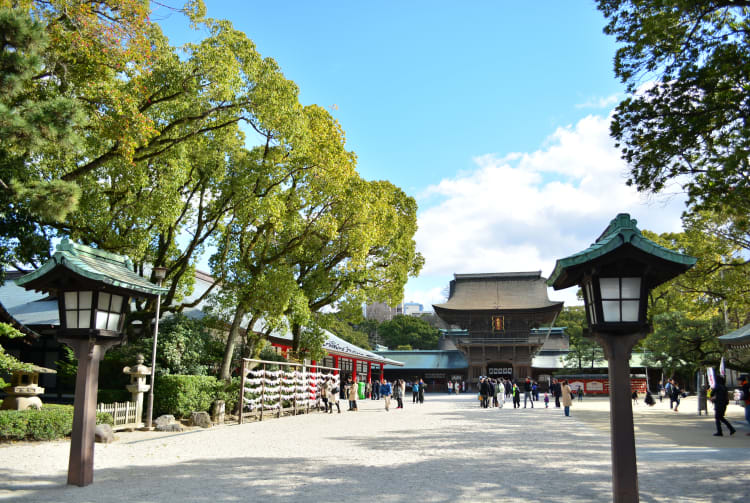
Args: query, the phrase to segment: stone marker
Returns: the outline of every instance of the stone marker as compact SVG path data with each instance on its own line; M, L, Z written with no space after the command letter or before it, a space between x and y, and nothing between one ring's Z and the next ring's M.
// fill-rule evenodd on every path
M208 413L203 411L199 412L192 412L191 417L191 424L194 426L199 426L204 428L208 428L212 426L212 424Z
M167 432L180 432L184 430L183 426L178 423L168 423L170 424L157 425L155 428L156 431Z
M115 440L114 433L112 427L108 424L97 424L95 430L95 442L104 443L106 444L111 443Z
M212 411L212 421L216 424L224 424L225 416L225 400L218 400L213 404Z

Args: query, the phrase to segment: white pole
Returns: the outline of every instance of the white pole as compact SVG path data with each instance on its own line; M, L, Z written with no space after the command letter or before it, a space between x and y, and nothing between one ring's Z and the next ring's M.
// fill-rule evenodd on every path
M160 292L157 296L154 330L152 350L150 385L149 391L147 413L146 428L150 430L152 426L153 406L153 396L155 384L155 369L159 321L160 315ZM159 279L158 287L161 287L161 279Z

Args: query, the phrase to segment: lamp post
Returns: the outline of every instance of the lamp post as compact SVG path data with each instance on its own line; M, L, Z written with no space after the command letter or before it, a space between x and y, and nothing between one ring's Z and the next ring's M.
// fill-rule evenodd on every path
M60 322L57 339L72 348L78 361L74 405L74 413L67 481L69 485L87 486L93 482L93 462L99 363L109 348L124 342L123 327L126 309L132 296L146 298L156 296L162 289L134 273L132 262L126 257L74 243L65 238L58 246L53 256L38 269L16 280L17 284L25 288L51 293L57 297Z
M662 247L644 237L628 214L619 214L590 248L558 261L547 283L557 290L577 285L582 289L587 320L592 335L603 348L609 365L613 495L614 503L635 503L639 501L635 443L632 412L629 362L633 346L650 332L647 316L648 292L660 284L684 272L695 264L696 259Z
M153 409L153 396L155 384L155 372L157 345L159 320L160 316L160 294L157 295L155 314L155 319L153 337L151 367L150 384L148 400L146 425L145 426L146 429L151 429L152 425ZM159 286L161 287L162 282L166 276L167 269L163 267L154 267L153 272L154 276L157 281Z

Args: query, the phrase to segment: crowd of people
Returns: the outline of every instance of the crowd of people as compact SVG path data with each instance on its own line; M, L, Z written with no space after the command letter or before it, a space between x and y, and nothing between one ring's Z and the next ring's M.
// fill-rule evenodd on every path
M333 378L326 378L322 386L321 399L325 412L332 413L334 405L341 414L339 399L345 399L349 402L347 411L358 411L357 403L358 399L384 400L385 410L390 410L392 400L396 400L396 408L401 410L404 406L404 400L406 396L407 382L403 379L397 379L391 382L385 379L381 381L368 381L361 390L360 383L349 376L341 389L335 384ZM423 379L417 379L407 384L412 392L412 404L423 404L427 386Z
M485 408L495 407L502 408L506 402L512 402L514 408L521 408L521 394L523 393L524 401L523 408L534 407L534 402L540 401L540 390L537 382L527 378L520 385L507 378L493 378L481 375L478 382L478 396L480 407ZM544 393L543 400L545 407L549 408L550 394L554 399L555 407L564 409L564 415L569 416L574 394L567 380L560 381L553 379L549 386L549 391ZM579 387L576 393L580 401L583 397L583 390Z

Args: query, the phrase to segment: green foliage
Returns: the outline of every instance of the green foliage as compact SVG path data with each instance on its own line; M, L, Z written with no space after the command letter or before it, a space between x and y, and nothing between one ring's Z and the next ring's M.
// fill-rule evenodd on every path
M18 370L31 370L31 366L19 360L5 352L4 348L0 344L0 375L12 372ZM23 334L11 326L5 323L0 323L0 338L6 338L10 339L14 338L23 337ZM2 389L8 385L0 376L0 389Z
M439 331L428 323L418 317L398 315L391 320L381 323L378 330L381 339L387 347L409 346L415 349L436 349L439 337Z
M107 389L97 388L97 403L119 403L126 402L131 400L131 394L125 389Z
M154 415L171 414L178 418L189 417L192 412L199 411L210 411L211 404L221 396L225 397L227 392L224 383L211 376L177 375L160 375L156 380L156 385L154 389Z
M584 334L588 327L583 306L573 306L569 307L564 307L557 319L556 324L558 326L566 327L565 330L569 337L569 345L570 351L564 358L564 363L567 368L583 369L584 368L594 368L595 364L603 359L603 351L600 345L590 337Z
M647 363L653 366L662 367L668 376L677 373L686 376L692 376L699 369L712 366L718 368L722 353L722 349L717 337L725 332L725 326L722 318L717 316L707 319L693 319L680 312L670 312L654 316L654 330L644 342L644 346L650 353L647 358Z
M326 313L318 315L317 320L324 328L350 343L365 349L371 349L368 339L368 334L364 332L360 331L349 323L339 318L339 313Z
M0 440L52 440L64 437L71 433L73 421L73 406L46 404L39 410L27 410L23 411L7 410L0 411ZM97 413L97 424L113 424L112 417L108 414Z
M677 0L598 0L598 7L608 20L605 33L615 36L620 46L615 56L614 73L625 83L630 94L617 108L611 127L611 132L630 167L629 183L641 190L657 192L679 183L688 194L692 207L720 210L733 215L744 215L750 204L750 179L747 174L750 157L750 136L745 112L750 95L750 27L747 2L730 0L691 1Z

